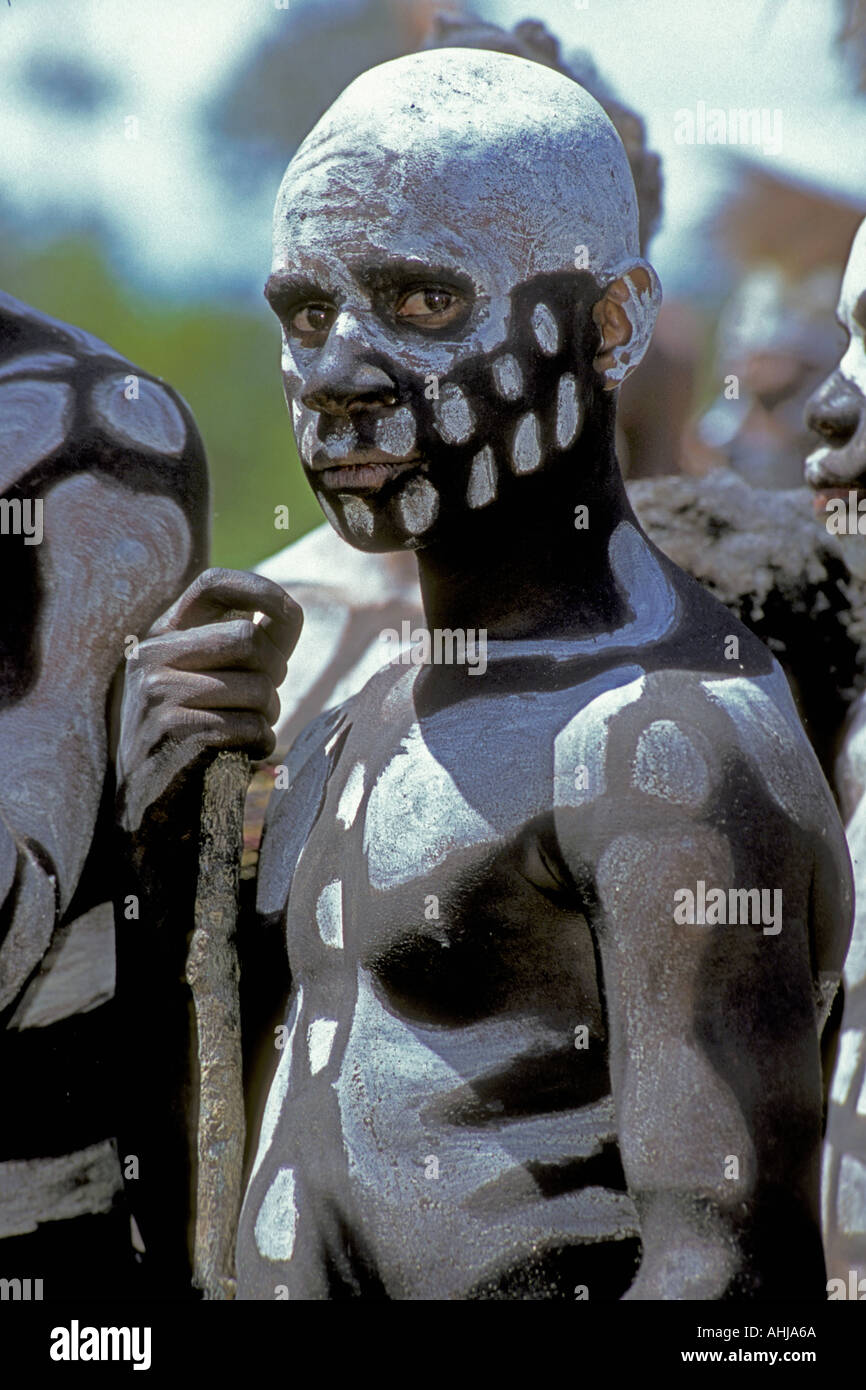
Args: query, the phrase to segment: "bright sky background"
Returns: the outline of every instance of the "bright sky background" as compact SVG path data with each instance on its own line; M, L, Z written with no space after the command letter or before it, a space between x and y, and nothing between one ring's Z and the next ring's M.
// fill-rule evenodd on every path
M126 274L177 293L200 291L202 280L248 284L257 294L267 267L267 215L240 220L208 167L198 124L202 104L274 18L274 0L12 0L11 8L0 0L0 199L49 227L106 223L118 237L116 261ZM866 94L857 95L853 75L833 43L841 19L835 0L587 0L521 0L492 0L477 7L487 17L510 24L523 17L543 18L565 47L586 46L619 95L647 118L652 146L662 154L666 185L664 225L653 246L653 259L669 289L686 284L701 260L695 232L726 184L725 148L676 144L674 112L704 100L708 105L777 108L782 112L783 151L775 157L749 148L753 158L866 202ZM30 96L21 74L33 53L80 54L116 81L117 94L95 119L47 111ZM141 125L137 142L125 138L125 118L133 114Z

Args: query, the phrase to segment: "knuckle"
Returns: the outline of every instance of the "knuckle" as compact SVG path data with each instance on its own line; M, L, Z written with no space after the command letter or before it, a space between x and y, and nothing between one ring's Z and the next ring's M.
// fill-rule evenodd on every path
M258 630L255 624L249 619L238 619L234 625L235 644L239 654L243 659L248 660L256 656L259 649Z
M191 590L197 594L222 585L231 577L231 571L223 567L215 566L210 566L198 576L191 586Z

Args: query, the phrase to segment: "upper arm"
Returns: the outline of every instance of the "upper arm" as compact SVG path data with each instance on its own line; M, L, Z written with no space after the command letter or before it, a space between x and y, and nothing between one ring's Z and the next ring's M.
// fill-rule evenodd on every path
M0 694L1 838L8 841L17 862L14 883L1 898L9 925L0 955L1 997L21 985L49 945L54 925L68 909L91 849L109 764L111 694L131 636L142 638L158 613L174 598L191 566L201 558L206 542L204 508L207 490L203 449L188 411L163 384L125 375L132 368L81 334L66 353L25 352L4 362L4 408L11 424L0 487L12 487L42 509L38 544L13 533L0 538L9 580L17 595L0 626ZM50 398L64 406L48 432L43 407ZM176 422L171 458L166 453L165 420ZM139 381L139 398L126 401L125 382Z
M825 786L810 751L784 719L758 703L748 710L717 700L695 680L651 678L607 720L601 748L596 740L597 786L557 810L560 850L573 876L591 896L590 919L598 941L609 1032L610 1065L625 1173L634 1194L674 1190L730 1209L774 1185L800 1189L801 1200L810 1201L820 1132L821 1088L815 1003L815 932L821 911L832 913L827 884L818 883L810 815L826 819ZM700 882L729 896L730 890L763 889L771 911L781 895L781 930L752 921L710 925L675 920L684 889L697 896ZM567 762L571 744L565 739L559 752Z

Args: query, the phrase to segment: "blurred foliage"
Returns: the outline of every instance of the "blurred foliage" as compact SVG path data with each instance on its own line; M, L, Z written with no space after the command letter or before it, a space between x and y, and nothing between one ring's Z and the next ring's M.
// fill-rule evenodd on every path
M66 239L37 247L27 247L5 232L0 239L0 288L51 315L88 330L179 391L193 411L206 446L212 479L212 559L216 563L247 568L300 536L323 519L298 460L280 381L278 329L263 300L260 311L217 301L187 304L136 294L119 282L94 242L84 239ZM289 505L291 530L274 530L275 506Z
M36 54L26 63L23 77L34 98L57 111L76 115L93 116L117 96L118 86L96 67L85 62L80 57L57 53L49 49Z
M429 30L435 13L441 9L453 13L463 10L463 0L354 0L354 4L315 4L274 11L259 43L244 57L209 103L204 117L210 135L212 164L232 186L233 197L262 185L275 189L288 161L318 119L346 86L367 69L418 49Z

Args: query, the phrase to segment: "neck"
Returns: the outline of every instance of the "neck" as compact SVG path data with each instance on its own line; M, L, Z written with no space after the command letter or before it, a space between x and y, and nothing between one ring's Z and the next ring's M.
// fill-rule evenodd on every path
M628 619L628 607L613 573L608 552L610 538L621 521L629 520L637 527L610 440L584 442L557 461L556 467L517 481L499 501L483 511L464 515L451 534L417 553L425 618L430 629L486 629L488 640L565 638L574 640L616 628ZM586 527L575 525L586 517Z

